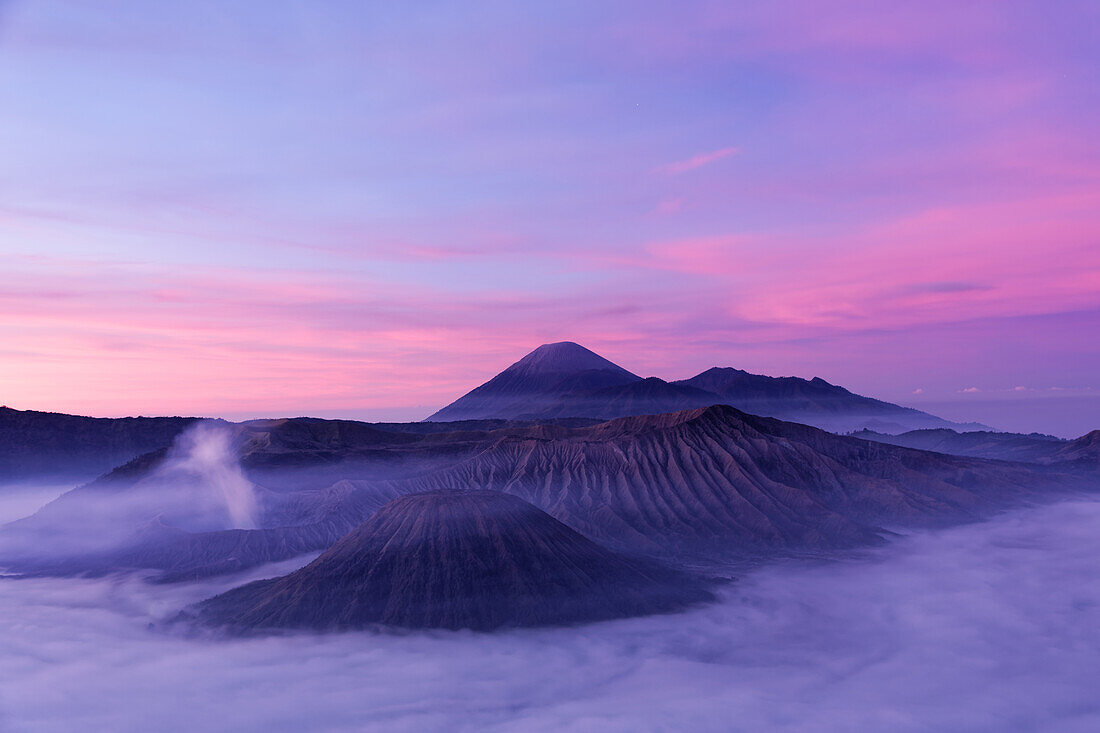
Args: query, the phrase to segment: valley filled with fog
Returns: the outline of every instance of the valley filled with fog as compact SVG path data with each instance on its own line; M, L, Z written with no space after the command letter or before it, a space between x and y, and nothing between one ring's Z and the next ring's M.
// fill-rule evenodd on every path
M4 579L0 584L0 731L285 730L715 730L956 730L1091 731L1100 728L1100 704L1094 690L1100 675L1100 580L1094 568L1100 549L1100 502L1076 500L1006 512L986 522L902 536L883 547L816 562L775 562L743 575L719 591L720 601L685 613L605 622L576 627L480 634L470 632L298 633L241 639L199 634L163 623L185 606L253 578L275 576L305 563L307 557L205 582L153 586L129 575L94 579ZM35 508L29 500L6 506L7 520ZM41 502L58 492L43 488Z

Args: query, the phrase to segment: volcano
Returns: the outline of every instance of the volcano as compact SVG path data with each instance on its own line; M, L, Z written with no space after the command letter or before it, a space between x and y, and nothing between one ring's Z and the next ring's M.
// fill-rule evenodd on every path
M668 413L716 405L729 405L751 414L807 424L840 434L865 429L886 433L899 433L916 429L949 428L960 430L989 429L977 423L957 424L915 409L859 395L817 377L808 380L796 377L771 377L726 367L711 368L689 379L669 382L656 377L641 378L576 343L562 342L542 345L498 375L427 418L431 422L494 419L536 421L584 418L602 420L639 415Z
M258 529L204 530L199 523L176 523L162 505L120 523L102 511L105 506L130 507L158 469L155 453L63 496L32 516L0 530L0 563L6 572L25 574L102 574L139 568L157 570L159 582L205 577L329 548L389 502L402 496L440 490L491 490L525 500L608 550L678 562L767 557L779 553L825 552L882 542L883 527L935 526L977 519L1016 503L1095 486L1097 435L1051 444L1060 454L1046 465L1003 462L917 450L833 434L802 425L754 416L721 405L675 413L629 417L585 425L512 424L495 430L496 423L477 429L470 423L422 423L431 427L462 426L454 432L395 433L312 419L260 421L239 425L239 459L246 478L257 487ZM106 538L129 534L158 514L176 529L97 554L72 550L73 537ZM62 545L50 540L65 535Z
M494 491L437 491L404 496L392 501L307 566L287 576L248 584L199 604L195 611L199 622L240 632L270 628L343 629L384 625L417 628L492 630L502 627L560 625L672 611L712 597L699 580L656 564L630 559L606 550L522 499Z
M712 404L727 404L747 413L805 424L840 433L869 428L887 432L901 432L918 429L953 428L957 430L981 430L987 427L976 423L957 424L918 410L860 395L820 378L776 377L755 374L739 369L727 367L713 367L689 379L677 381L671 384L706 391L717 396Z
M510 418L524 415L540 415L549 410L565 396L579 391L583 392L638 382L641 378L574 342L559 342L540 346L490 380L429 417L429 422Z

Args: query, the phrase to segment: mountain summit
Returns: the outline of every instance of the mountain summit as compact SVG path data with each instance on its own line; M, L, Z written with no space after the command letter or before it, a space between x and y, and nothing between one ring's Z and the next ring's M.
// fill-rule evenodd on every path
M505 371L532 376L542 374L575 373L589 371L606 371L619 374L631 380L637 380L637 376L590 350L574 342L565 341L541 345Z
M652 376L644 380L572 341L542 345L498 375L426 419L437 422L486 419L540 420L574 418L608 419L644 414L659 414L720 404L730 405L748 413L802 423L839 433L867 429L893 434L915 429L948 428L963 430L988 429L978 424L959 425L921 411L859 395L817 377L809 380L797 377L769 377L727 367L713 367L690 379L669 382Z
M429 417L428 421L450 421L500 418L509 419L522 415L541 415L564 396L580 390L592 390L628 384L640 381L639 377L608 360L573 342L559 342L540 346L487 382Z

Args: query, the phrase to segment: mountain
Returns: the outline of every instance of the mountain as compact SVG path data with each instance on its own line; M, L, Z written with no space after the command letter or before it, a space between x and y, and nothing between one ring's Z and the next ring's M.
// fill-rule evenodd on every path
M1093 431L1076 439L1068 440L1038 433L1025 434L979 431L960 433L956 431L939 429L912 431L898 435L885 435L869 431L853 433L853 437L912 448L955 455L1016 461L1052 466L1062 470L1090 474L1100 471L1100 430Z
M195 418L173 417L96 418L45 412L16 410L0 406L0 483L28 480L84 480L100 474L145 453L170 445L174 438L194 422Z
M1080 466L1094 469L1100 466L1100 430L1094 430L1087 434L1064 444L1054 456L1051 462L1067 462Z
M427 421L453 421L503 418L515 419L523 415L539 415L563 396L579 390L591 390L636 382L639 377L577 344L569 341L542 345L492 379L430 416ZM582 415L567 415L563 417L582 417Z
M537 420L579 418L603 420L635 415L667 413L719 404L729 405L749 413L803 423L840 433L869 428L885 434L923 428L983 429L979 424L956 424L914 409L855 394L819 378L769 377L731 368L712 368L690 379L670 382L654 377L642 379L578 345L566 342L541 346L497 376L429 417L428 421L487 419Z
M900 431L924 428L949 428L978 429L985 427L978 424L959 425L918 410L855 394L844 388L830 383L818 377L808 380L796 377L774 377L752 374L739 369L714 367L692 378L673 383L707 391L718 396L722 404L728 404L748 413L808 424L835 432L849 432L858 426L875 428L881 432Z
M291 418L249 421L237 424L209 421L197 425L221 431L227 454L196 472L189 464L193 433L183 433L172 446L151 451L58 498L33 515L0 528L0 568L29 575L102 575L117 571L151 569L159 571L153 580L169 582L229 572L326 548L398 493L375 492L366 497L347 497L352 483L375 482L441 469L476 454L499 437L525 429L554 430L554 423L519 423L500 421L375 425L353 421ZM260 515L255 529L232 525L226 516L223 488L250 492ZM318 518L302 521L303 505ZM585 425L595 421L566 420L566 425ZM241 481L232 480L239 466Z
M670 383L655 377L651 377L626 384L588 390L578 390L562 397L537 414L542 419L562 419L568 416L579 416L590 419L607 420L625 416L668 413L708 406L722 402L714 394L686 385Z
M198 621L239 631L274 628L338 629L367 627L378 624L417 628L493 630L502 627L560 625L670 611L711 598L708 592L685 575L648 563L628 560L597 545L525 501L496 491L444 491L403 496L388 503L310 564L285 577L251 583L201 603L196 610Z
M399 496L441 490L486 490L518 496L606 549L685 562L771 557L876 544L890 527L942 525L970 521L1013 504L1096 487L1100 461L1091 457L1100 441L1089 436L1065 445L1066 459L1046 466L946 455L831 434L816 428L743 413L720 405L669 414L626 417L589 425L532 424L462 423L461 429L400 432L338 420L304 418L264 420L232 426L233 462L252 491L256 508L254 528L227 525L218 502L220 477L233 474L232 465L217 466L210 479L172 468L179 449L155 452L64 496L0 532L0 556L7 571L29 575L69 575L144 568L157 571L156 579L166 581L215 575L324 549Z
M1073 460L1068 457L1058 457L1062 451L1071 449L1070 442L1051 436L1037 433L1023 434L982 431L961 432L941 428L911 431L896 435L883 434L867 430L851 433L856 438L906 447L955 455L1034 463L1051 463L1060 460Z
M450 467L398 480L360 483L349 499L383 489L400 493L473 486L519 495L592 539L616 549L666 555L794 552L856 546L876 542L885 526L935 525L972 519L1021 499L1082 486L1082 480L1051 469L929 453L839 436L812 427L749 415L724 405L676 413L622 418L584 428L536 432L517 431L501 437L481 452Z
M1087 460L1088 443L1077 446L1080 461L1042 466L946 455L835 435L812 427L749 415L725 405L674 413L623 418L586 426L528 425L501 429L399 434L313 419L262 421L235 426L238 464L254 491L257 510L256 529L213 528L192 513L204 504L189 496L217 497L203 480L166 484L162 458L146 457L92 485L69 492L33 516L0 531L0 553L8 572L31 574L100 574L138 568L156 570L160 581L204 577L324 549L397 497L438 490L488 490L519 497L609 550L686 562L824 551L875 544L890 527L942 525L979 518L1014 503L1095 487L1100 462ZM70 546L81 533L98 542L114 536L114 549Z

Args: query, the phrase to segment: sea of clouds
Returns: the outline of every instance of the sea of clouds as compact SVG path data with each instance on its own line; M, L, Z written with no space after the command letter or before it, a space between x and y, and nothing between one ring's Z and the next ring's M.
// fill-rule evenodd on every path
M213 582L158 587L133 579L0 579L0 731L448 731L475 730L570 731L1097 731L1100 723L1100 501L1075 501L1011 512L985 523L904 537L884 548L832 562L776 564L751 572L723 591L721 602L683 614L604 623L569 629L531 630L485 635L454 632L302 634L245 639L185 636L158 623L185 605L251 578L285 572L302 561Z

